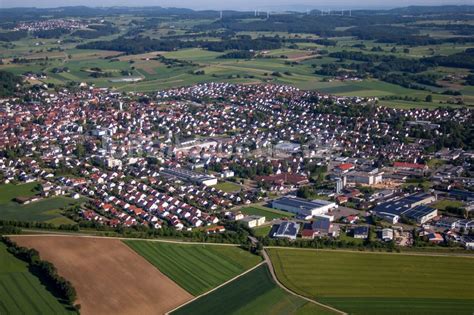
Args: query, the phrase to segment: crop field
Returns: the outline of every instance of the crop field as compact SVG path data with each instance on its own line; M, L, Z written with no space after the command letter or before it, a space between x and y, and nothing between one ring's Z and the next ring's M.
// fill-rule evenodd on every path
M170 244L166 243L139 241L126 241L124 242L167 276L193 295L199 295L219 285L245 271L260 262L261 258L237 247L231 246L205 245Z
M232 314L268 314L283 315L296 314L300 315L307 314L319 314L324 315L333 313L314 304L289 294L274 283L266 265L262 265L254 270L216 290L170 313L174 315L186 315L190 314L197 315L213 314L218 313L223 315Z
M474 258L468 257L426 256L383 253L366 253L306 250L278 249L270 248L269 252L279 280L286 286L293 291L353 314L466 314L471 314L474 309L474 290L472 286L474 279L472 272L474 265Z
M71 206L81 202L68 197L64 197L53 197L33 202L25 205L21 205L15 202L9 202L0 204L0 219L5 220L29 221L36 222L45 222L58 225L63 224L74 224L74 222L61 214L60 208Z
M287 212L269 208L262 206L255 205L253 206L246 207L239 209L243 214L250 215L252 215L265 216L267 221L270 221L274 219L292 217L294 216L294 214Z
M28 265L24 262L18 259L8 252L4 244L0 242L0 297L0 314L75 314L75 311L69 310L66 304L63 304L42 285L39 279L30 273L28 269Z
M59 274L71 282L77 291L78 297L77 303L81 304L81 314L162 314L189 300L192 296L164 275L157 269L119 240L69 236L17 236L12 238L20 245L38 250L42 258L53 263L58 270Z

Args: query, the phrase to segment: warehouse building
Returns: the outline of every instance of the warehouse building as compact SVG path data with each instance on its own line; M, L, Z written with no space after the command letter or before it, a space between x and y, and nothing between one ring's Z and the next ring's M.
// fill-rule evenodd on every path
M187 169L177 168L168 168L161 171L162 174L166 176L171 177L177 178L181 180L191 182L199 185L203 184L207 186L217 185L217 179L216 177L198 173L191 171Z
M294 213L301 217L312 217L323 214L327 213L332 209L337 208L336 203L323 200L315 200L309 201L305 199L293 197L289 197L285 196L272 201L272 206L273 208L289 212Z
M295 240L299 231L301 225L297 223L292 221L285 221L281 223L273 234L273 237L278 238L287 238L293 240Z
M397 223L402 216L408 219L415 221L419 224L423 224L437 216L437 209L425 205L435 202L436 197L426 193L418 193L392 201L383 203L374 208L374 211L376 215L392 223Z
M244 217L240 220L238 220L247 226L247 227L252 228L257 227L265 223L266 218L263 216L252 215Z

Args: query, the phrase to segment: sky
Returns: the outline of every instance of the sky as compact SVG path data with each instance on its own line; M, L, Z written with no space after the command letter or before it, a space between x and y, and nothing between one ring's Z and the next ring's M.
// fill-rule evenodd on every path
M152 6L175 7L188 8L200 10L207 9L221 10L222 9L247 10L262 9L288 10L293 7L300 9L304 8L311 9L332 9L349 8L353 9L378 8L387 8L400 7L412 5L438 5L461 4L474 4L474 0L366 0L362 1L358 0L99 0L101 1L93 0L0 0L0 7L4 8L13 7L56 7L61 6L84 5L93 7L102 6Z

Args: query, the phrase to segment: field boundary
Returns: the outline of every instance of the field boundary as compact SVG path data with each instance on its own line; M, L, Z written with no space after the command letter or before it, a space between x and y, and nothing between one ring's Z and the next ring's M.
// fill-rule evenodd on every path
M197 296L181 305L165 313L167 315L193 302L198 299L211 293L217 290L231 282L254 270L262 265L268 263L264 260L258 264L253 267L234 277L214 288L202 294Z
M278 246L266 246L263 248L270 249L280 249L297 250L310 251L333 252L353 253L368 254L395 255L416 256L444 257L460 257L474 259L474 254L450 253L418 252L402 252L366 251L349 250L341 249L329 249L307 248L290 247Z
M134 238L119 237L105 236L85 235L70 233L66 234L62 233L55 233L47 232L50 234L20 234L4 235L10 237L80 237L87 238L108 239L138 241L142 241L157 242L177 244L190 245L204 245L225 246L240 247L242 244L224 243L214 243L183 241L172 240L156 239Z
M268 254L265 249L262 252L263 255L266 263L270 271L270 273L273 279L277 285L287 292L291 294L309 302L330 310L339 314L344 315L348 315L345 312L328 305L321 303L307 297L294 292L285 286L279 281L277 277L274 269L273 264Z

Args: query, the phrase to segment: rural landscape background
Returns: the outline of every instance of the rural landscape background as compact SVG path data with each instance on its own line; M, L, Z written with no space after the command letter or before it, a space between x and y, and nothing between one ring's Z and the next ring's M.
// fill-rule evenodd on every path
M294 5L283 1L215 4L211 1L156 5L152 3L83 2L84 6L59 6L57 2L25 3L0 2L0 314L473 314L474 310L474 176L474 6L467 1L448 4L418 2L357 4L347 0L319 5L306 0Z

